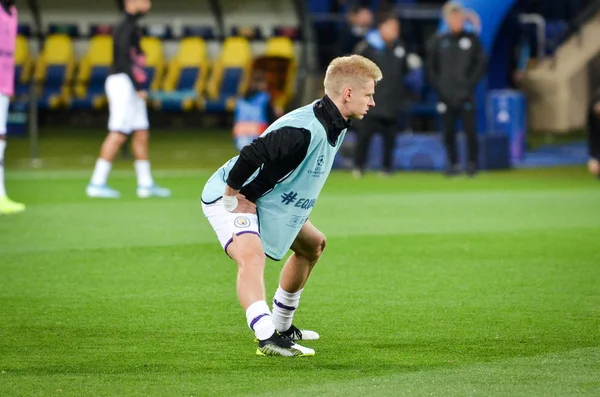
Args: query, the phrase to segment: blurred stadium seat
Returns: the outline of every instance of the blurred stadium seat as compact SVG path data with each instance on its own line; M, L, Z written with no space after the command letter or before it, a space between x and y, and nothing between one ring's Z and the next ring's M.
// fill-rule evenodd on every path
M113 33L114 28L112 25L104 24L92 24L89 28L89 37L93 37L99 35L107 35L111 36Z
M230 31L232 37L243 37L249 40L249 41L264 40L264 36L260 27L258 26L233 26Z
M205 40L215 40L216 36L212 27L208 26L197 26L185 25L182 30L182 37L197 37L201 38Z
M113 41L111 36L107 35L97 35L90 39L88 50L86 54L80 62L75 81L74 95L71 99L70 106L76 109L87 109L91 108L98 109L106 106L106 99L104 91L105 80L110 72L113 57L112 48Z
M29 51L28 41L23 35L18 35L16 40L15 63L15 96L18 97L22 96L28 93L29 87L28 83L29 83L31 76L33 63Z
M162 41L156 37L143 37L141 41L141 46L146 58L146 62L145 69L147 77L147 80L143 87L146 90L158 90L160 87L164 73L165 65L164 51Z
M18 34L26 37L30 37L31 35L31 26L27 24L19 24L18 27Z
M282 79L282 84L275 84L275 91L272 93L274 105L283 109L286 108L294 94L295 83L297 64L296 57L292 40L287 37L272 37L267 42L265 54L268 57L276 57L288 60L287 65L283 64L284 70L265 70L267 73L267 79L271 81Z
M414 116L425 116L436 117L438 114L437 108L438 102L438 96L434 89L429 85L425 84L422 89L420 93L420 99L419 103L414 104L410 109L410 113Z
M294 41L298 41L302 39L302 32L299 27L289 26L274 26L272 30L272 36L277 37L286 37Z
M43 109L54 109L59 107L69 100L69 85L72 80L74 74L75 64L73 44L71 39L68 35L60 33L48 36L46 39L43 51L37 60L34 78L36 82L41 89L38 106Z
M268 39L266 49L266 55L271 56L277 56L295 60L295 53L293 44L290 38L286 37L273 37Z
M251 47L247 39L240 37L228 37L223 44L222 50L215 64L208 84L206 105L205 106L207 111L221 112L233 110L236 96L243 92L245 88L252 63L252 54Z
M49 24L47 34L51 35L60 34L64 34L72 38L76 38L80 36L79 32L79 28L78 24L69 23L71 24Z
M171 26L163 24L152 24L142 28L142 32L144 36L153 37L163 40L169 40L173 39L173 31Z
M202 103L202 99L201 95L205 87L209 65L206 44L202 38L198 37L189 37L181 40L177 54L169 63L167 72L162 87L161 91L151 93L151 97L156 108L167 110L183 110L188 111Z

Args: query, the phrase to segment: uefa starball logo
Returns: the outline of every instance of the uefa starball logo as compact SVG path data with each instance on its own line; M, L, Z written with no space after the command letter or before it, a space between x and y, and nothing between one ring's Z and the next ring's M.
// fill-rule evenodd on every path
M319 177L323 175L324 174L323 167L325 163L325 157L324 155L320 155L317 159L315 168L307 171L308 174L312 177Z

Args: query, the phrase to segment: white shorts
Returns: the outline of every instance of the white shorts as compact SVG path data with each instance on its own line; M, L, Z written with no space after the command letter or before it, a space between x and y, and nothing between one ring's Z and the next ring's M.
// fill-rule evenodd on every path
M202 208L205 215L215 232L221 245L226 253L228 245L232 242L232 238L234 234L238 236L242 234L251 233L260 236L259 229L258 218L256 214L232 213L225 210L221 199L213 203L209 204L202 203Z
M8 113L10 101L9 97L3 94L0 94L0 135L5 135L7 131Z
M121 73L122 74L110 75L105 82L105 89L109 105L109 116L108 129L112 132L120 132L125 134L129 134L133 131L142 130L147 130L149 126L146 103L145 100L138 96L134 86L127 74Z

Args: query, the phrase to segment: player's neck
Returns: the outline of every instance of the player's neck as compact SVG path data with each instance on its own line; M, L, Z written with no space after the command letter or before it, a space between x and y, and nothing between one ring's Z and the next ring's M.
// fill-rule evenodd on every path
M138 12L134 7L125 7L124 12L128 15L135 18L136 17L137 17L139 13Z
M333 103L336 107L346 122L349 118L348 112L346 110L342 100L330 98Z

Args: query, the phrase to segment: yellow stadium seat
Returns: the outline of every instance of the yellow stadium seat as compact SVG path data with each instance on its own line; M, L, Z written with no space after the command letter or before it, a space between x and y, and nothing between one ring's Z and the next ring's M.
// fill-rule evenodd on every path
M167 70L162 86L162 90L152 94L155 107L167 110L184 110L188 111L196 106L200 106L203 102L202 93L205 88L209 65L206 43L202 38L194 37L189 37L181 40L176 56L170 61Z
M214 66L208 85L207 91L208 97L206 103L206 107L207 111L223 111L225 110L232 111L235 104L235 98L247 88L252 62L252 52L250 44L246 38L240 37L229 37L225 41L220 55Z
M147 81L144 87L147 90L155 90L159 89L164 74L165 64L164 51L162 42L157 37L143 37L141 41L141 46L146 58L146 62L145 69L147 77Z
M87 52L80 62L75 81L75 92L70 104L74 108L93 108L97 109L106 106L107 103L104 91L105 80L109 74L113 60L113 41L111 35L99 35L91 38Z
M270 56L277 56L291 59L295 59L295 53L293 44L292 40L287 37L273 37L267 40L266 47L265 55Z
M15 60L15 95L20 96L25 94L28 92L29 88L28 84L31 77L33 64L31 58L27 38L19 34L16 41Z
M294 94L297 68L296 56L293 43L291 39L287 37L272 37L267 41L265 55L269 57L277 57L284 58L289 60L289 64L287 72L287 80L282 95L279 95L274 98L274 105L283 109L286 107Z
M39 107L46 109L53 109L65 104L69 99L69 84L73 77L75 66L74 52L72 40L67 34L53 34L46 38L43 51L37 61L34 76L37 83L41 85L41 90L39 102Z

